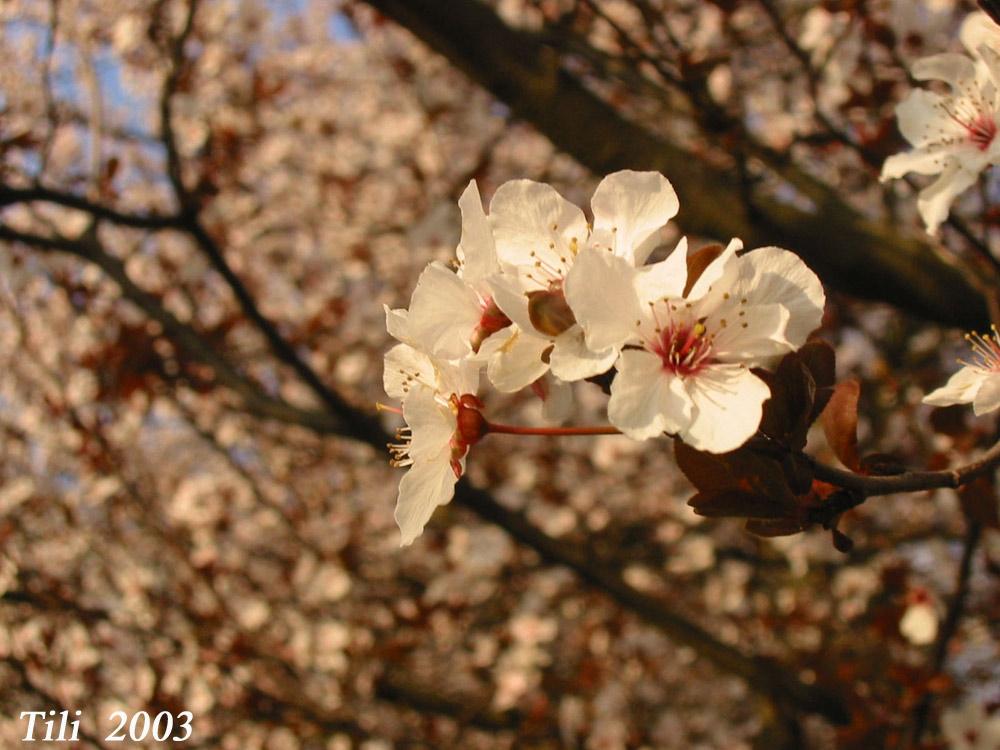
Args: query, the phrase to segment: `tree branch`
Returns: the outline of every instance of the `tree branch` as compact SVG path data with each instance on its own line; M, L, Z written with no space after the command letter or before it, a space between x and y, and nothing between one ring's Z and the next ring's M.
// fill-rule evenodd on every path
M195 358L211 366L218 381L242 397L246 408L256 416L304 426L323 434L351 435L350 428L331 414L303 409L263 393L260 388L248 380L201 338L198 332L175 317L152 295L136 285L127 274L124 263L101 248L92 230L79 239L33 235L0 224L0 240L22 243L40 250L64 252L95 264L117 284L123 296L138 306L147 316L161 325L166 333Z
M940 673L944 667L949 645L957 631L964 611L965 603L967 598L973 558L981 536L982 526L971 518L967 520L968 525L956 578L955 589L938 636L928 670L930 676ZM926 692L915 707L910 747L918 748L929 717L933 696L932 692Z
M0 183L0 207L21 203L30 203L38 201L52 203L68 208L86 212L97 219L104 220L121 226L152 230L181 228L183 219L179 216L129 214L99 204L80 196L39 186L28 188L18 188Z
M995 469L1000 463L1000 441L978 459L960 468L936 471L911 471L889 476L866 476L824 465L807 456L806 460L810 462L815 478L833 485L858 493L864 497L942 488L957 488Z
M925 241L898 235L892 227L872 222L844 203L830 187L788 164L779 173L814 205L809 210L765 196L755 196L752 215L742 198L739 183L728 171L706 165L688 152L620 116L565 68L557 50L545 44L545 35L511 29L488 7L477 0L453 0L447 4L431 0L367 0L373 7L404 26L511 107L517 115L533 124L557 146L599 174L625 168L656 169L670 177L680 195L682 208L677 220L687 231L720 238L742 237L750 247L777 243L793 249L814 268L825 281L856 296L887 301L918 316L969 329L980 327L988 320L987 306L979 293Z

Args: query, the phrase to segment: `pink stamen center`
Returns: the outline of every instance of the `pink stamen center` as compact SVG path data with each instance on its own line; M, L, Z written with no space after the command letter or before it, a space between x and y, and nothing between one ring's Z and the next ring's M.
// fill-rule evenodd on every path
M998 128L992 111L976 98L970 95L967 100L958 102L954 101L941 105L949 117L966 131L968 140L980 151L984 151L988 149L997 133Z
M984 114L979 116L976 120L965 125L966 129L973 144L981 151L985 151L990 145L997 132L997 126L993 118Z
M701 323L689 324L670 324L658 331L657 338L651 341L650 350L661 358L663 369L682 377L696 374L711 362L712 346L712 337L707 335L705 327Z

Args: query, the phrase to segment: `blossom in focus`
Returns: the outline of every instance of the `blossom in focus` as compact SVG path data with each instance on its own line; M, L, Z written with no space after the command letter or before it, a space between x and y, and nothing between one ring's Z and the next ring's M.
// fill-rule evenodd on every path
M944 711L940 720L941 730L950 750L997 750L1000 746L1000 716L990 716L979 702L969 701L960 708L955 708Z
M826 298L818 279L795 254L772 246L737 256L741 243L735 239L688 287L687 246L683 240L665 261L636 269L611 252L592 248L581 254L566 283L566 293L591 348L622 348L608 406L609 421L633 439L648 439L664 432L675 433L695 449L719 453L736 449L758 430L763 402L771 395L767 385L749 369L771 366L785 354L798 348L820 323Z
M920 59L913 65L912 74L917 80L935 80L945 82L951 89L942 95L925 89L916 89L898 106L896 112L901 133L914 146L913 150L889 157L883 166L881 177L883 181L899 178L910 172L927 175L940 175L933 183L921 191L918 197L918 210L930 234L934 234L945 219L955 198L976 182L980 173L990 165L1000 163L1000 143L996 137L1000 119L1000 35L983 27L984 14L972 14L963 24L961 36L975 58L961 54L945 53Z
M386 394L402 402L402 412L406 425L397 432L397 442L389 446L395 466L410 467L399 484L395 518L401 532L401 546L409 545L420 534L436 507L448 503L454 495L455 484L463 472L468 448L481 438L485 424L479 411L482 405L477 396L480 366L474 361L452 361L435 359L405 342L392 347L385 357L383 382ZM406 316L390 310L386 315L390 330L406 335Z
M599 248L632 267L642 264L657 244L660 229L678 212L678 202L674 190L663 176L654 172L619 171L602 180L591 199L594 223L590 228L582 211L549 186L528 180L509 181L499 188L491 201L489 216L502 273L490 282L497 305L516 324L492 337L487 372L492 383L501 391L516 391L536 381L548 371L563 381L575 381L607 371L619 354L615 347L589 348L564 290L567 275L583 248ZM601 306L614 303L612 296L600 302Z
M511 321L493 302L488 279L499 271L492 234L483 209L475 180L469 182L459 201L462 217L462 232L457 251L458 268L456 272L439 262L430 263L419 278L411 298L409 314L411 336L421 340L430 355L447 359L457 359L478 351L481 345L490 335L510 325Z
M967 334L966 339L970 343L973 353L973 362L960 361L964 366L949 379L947 383L924 397L923 402L935 406L946 406L958 404L971 403L976 416L990 412L1000 407L1000 335L993 325L991 335Z

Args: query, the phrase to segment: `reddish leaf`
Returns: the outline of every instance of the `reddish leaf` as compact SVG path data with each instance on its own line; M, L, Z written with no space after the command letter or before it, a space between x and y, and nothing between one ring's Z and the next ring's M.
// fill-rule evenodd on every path
M822 423L828 442L841 462L849 468L856 471L859 467L859 460L857 450L857 408L861 385L855 380L849 380L837 384L830 400L822 414Z
M1000 518L998 514L997 496L995 486L991 476L981 476L959 488L958 492L963 512L968 519L987 528L1000 528Z
M787 453L782 460L782 467L786 481L794 494L801 495L809 492L813 484L813 469L811 464L801 453Z
M835 382L835 351L826 341L815 340L806 343L798 350L797 354L802 363L811 374L815 385L814 402L809 420L810 425L818 418L832 395Z
M678 466L691 483L700 491L710 491L734 487L736 483L731 475L727 463L717 454L712 454L696 450L676 439L674 443L675 456Z
M715 243L699 248L698 250L688 254L686 259L687 267L687 278L685 287L683 291L683 295L687 295L697 280L708 266L721 255L725 248L722 244Z
M700 492L687 501L698 515L710 517L734 517L764 519L783 519L795 513L795 508L769 496L733 489L724 489L704 492Z
M724 454L714 454L698 451L677 440L675 444L675 456L679 467L700 492L712 492L730 489L770 497L789 506L795 504L781 465L778 461L755 452L746 447Z
M805 443L816 392L815 382L810 372L803 364L796 353L792 353L783 358L774 374L761 372L757 373L768 385L771 391L771 397L765 402L760 428L762 432L796 450L802 449Z

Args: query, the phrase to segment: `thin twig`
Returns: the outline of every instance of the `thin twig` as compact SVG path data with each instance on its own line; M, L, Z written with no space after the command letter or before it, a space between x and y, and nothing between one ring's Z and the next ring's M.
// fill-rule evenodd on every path
M928 677L932 676L941 672L945 664L949 646L958 629L967 599L973 559L982 531L981 525L969 518L968 526L956 577L955 588L936 642L933 655L928 666ZM914 710L910 746L915 750L919 747L920 741L927 724L934 695L928 691L923 696Z

